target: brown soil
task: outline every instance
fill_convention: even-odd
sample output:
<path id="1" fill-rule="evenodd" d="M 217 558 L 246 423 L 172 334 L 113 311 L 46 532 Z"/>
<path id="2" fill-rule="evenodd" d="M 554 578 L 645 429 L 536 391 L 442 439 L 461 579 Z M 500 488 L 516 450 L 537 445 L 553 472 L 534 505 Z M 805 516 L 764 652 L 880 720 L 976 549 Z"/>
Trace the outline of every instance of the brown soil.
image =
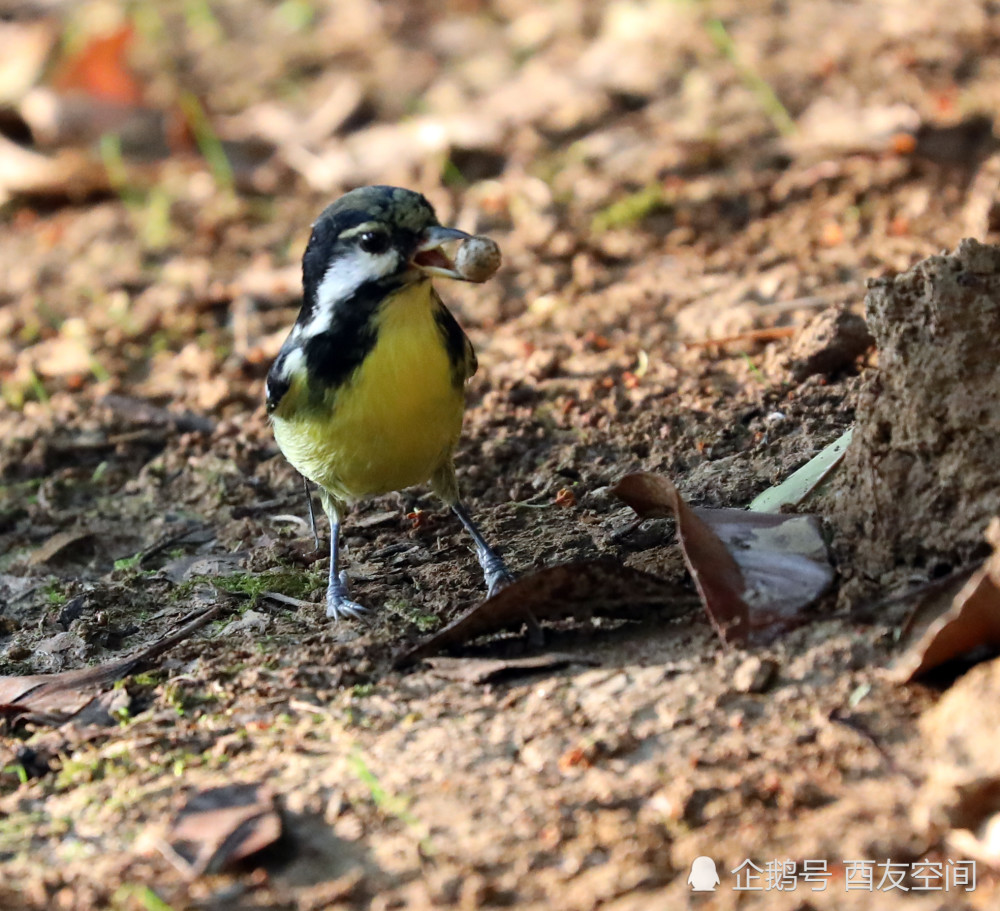
<path id="1" fill-rule="evenodd" d="M 0 907 L 16 909 L 522 907 L 591 908 L 993 908 L 1000 897 L 997 877 L 981 864 L 975 892 L 848 891 L 845 863 L 960 859 L 939 828 L 911 808 L 947 737 L 927 748 L 918 721 L 940 694 L 889 679 L 908 599 L 880 600 L 972 556 L 996 497 L 971 488 L 935 517 L 937 542 L 878 534 L 897 571 L 888 584 L 872 566 L 864 521 L 834 525 L 842 579 L 864 579 L 815 606 L 802 626 L 769 645 L 726 652 L 689 594 L 638 620 L 564 620 L 547 631 L 544 649 L 564 656 L 550 668 L 481 681 L 472 662 L 393 669 L 392 658 L 481 599 L 481 576 L 465 535 L 425 490 L 406 491 L 359 506 L 345 526 L 353 597 L 373 608 L 370 624 L 327 622 L 321 603 L 328 561 L 314 549 L 298 478 L 277 452 L 262 407 L 264 375 L 298 307 L 298 265 L 312 219 L 342 188 L 368 182 L 403 184 L 428 194 L 443 222 L 494 237 L 505 255 L 500 274 L 484 286 L 439 285 L 480 353 L 457 463 L 468 505 L 516 572 L 604 555 L 688 586 L 667 522 L 633 523 L 607 487 L 634 468 L 666 473 L 694 505 L 743 507 L 847 430 L 877 370 L 873 354 L 818 358 L 819 372 L 799 366 L 811 355 L 790 338 L 826 307 L 863 314 L 866 279 L 894 275 L 992 225 L 992 133 L 966 114 L 997 109 L 1000 25 L 988 5 L 960 0 L 674 3 L 350 3 L 153 4 L 132 53 L 151 104 L 167 109 L 184 91 L 200 98 L 222 138 L 285 143 L 266 164 L 238 163 L 232 187 L 193 153 L 135 167 L 136 190 L 86 198 L 15 196 L 0 221 L 0 675 L 44 673 L 112 661 L 163 637 L 196 609 L 221 603 L 227 615 L 123 683 L 130 705 L 117 727 L 11 727 L 0 735 Z M 255 866 L 187 881 L 158 847 L 172 815 L 194 789 L 261 780 L 276 792 L 288 838 Z M 736 893 L 731 871 L 745 860 L 827 861 L 829 888 Z M 532 656 L 538 648 L 513 633 L 466 649 L 464 657 Z M 712 895 L 691 894 L 687 872 L 700 854 L 716 860 L 723 885 Z M 333 124 L 307 141 L 305 123 L 324 110 Z M 313 602 L 299 609 L 259 596 L 263 590 Z M 83 28 L 90 2 L 59 28 Z"/>

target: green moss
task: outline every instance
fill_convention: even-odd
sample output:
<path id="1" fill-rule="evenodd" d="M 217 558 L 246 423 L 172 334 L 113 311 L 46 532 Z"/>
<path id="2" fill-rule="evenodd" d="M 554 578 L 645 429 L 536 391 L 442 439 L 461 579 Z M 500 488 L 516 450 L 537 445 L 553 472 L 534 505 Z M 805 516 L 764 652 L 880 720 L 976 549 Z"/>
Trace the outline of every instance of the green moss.
<path id="1" fill-rule="evenodd" d="M 262 592 L 275 592 L 303 600 L 315 589 L 321 585 L 322 573 L 288 568 L 276 568 L 259 574 L 243 573 L 236 573 L 215 578 L 203 577 L 200 582 L 208 581 L 224 591 L 248 596 L 251 605 L 255 603 Z"/>
<path id="2" fill-rule="evenodd" d="M 138 567 L 144 555 L 140 552 L 130 557 L 122 558 L 115 560 L 113 566 L 114 570 L 119 571 L 129 570 Z"/>
<path id="3" fill-rule="evenodd" d="M 391 599 L 385 603 L 385 610 L 401 618 L 417 627 L 422 632 L 430 632 L 439 628 L 441 622 L 439 617 L 425 612 L 404 599 Z"/>
<path id="4" fill-rule="evenodd" d="M 43 594 L 48 604 L 55 606 L 60 606 L 65 604 L 70 598 L 59 581 L 53 580 L 44 587 Z"/>

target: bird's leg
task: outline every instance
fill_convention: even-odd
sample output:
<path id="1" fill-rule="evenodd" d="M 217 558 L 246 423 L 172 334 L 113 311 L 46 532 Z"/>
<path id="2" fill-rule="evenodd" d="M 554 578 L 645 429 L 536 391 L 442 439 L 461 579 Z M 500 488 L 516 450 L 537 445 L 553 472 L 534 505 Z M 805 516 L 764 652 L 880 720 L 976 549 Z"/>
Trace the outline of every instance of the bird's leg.
<path id="1" fill-rule="evenodd" d="M 365 612 L 366 608 L 349 598 L 346 573 L 340 573 L 338 564 L 340 521 L 340 507 L 324 494 L 323 499 L 324 509 L 330 521 L 330 567 L 326 601 L 327 605 L 326 616 L 338 620 L 344 617 L 356 618 Z"/>
<path id="2" fill-rule="evenodd" d="M 461 502 L 457 500 L 451 507 L 471 536 L 475 544 L 478 559 L 483 571 L 488 590 L 488 597 L 492 597 L 514 581 L 514 577 L 502 560 L 489 545 Z M 524 608 L 528 639 L 533 646 L 540 646 L 544 644 L 544 633 L 537 619 L 529 609 Z"/>
<path id="3" fill-rule="evenodd" d="M 320 549 L 320 542 L 316 523 L 316 519 L 313 501 L 308 479 L 302 474 L 303 486 L 307 504 L 310 524 L 316 552 Z"/>
<path id="4" fill-rule="evenodd" d="M 502 560 L 489 545 L 465 508 L 460 501 L 456 501 L 451 507 L 473 539 L 476 549 L 478 560 L 482 568 L 488 591 L 488 596 L 492 597 L 504 587 L 514 581 L 514 578 Z"/>

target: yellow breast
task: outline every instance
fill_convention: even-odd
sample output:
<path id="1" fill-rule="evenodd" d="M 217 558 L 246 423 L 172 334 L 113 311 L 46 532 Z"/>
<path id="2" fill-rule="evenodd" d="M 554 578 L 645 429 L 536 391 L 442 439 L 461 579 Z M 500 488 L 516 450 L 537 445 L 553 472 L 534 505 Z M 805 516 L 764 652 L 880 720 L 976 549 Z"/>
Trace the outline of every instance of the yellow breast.
<path id="1" fill-rule="evenodd" d="M 437 305 L 428 280 L 398 291 L 381 306 L 376 316 L 377 342 L 356 372 L 345 384 L 329 392 L 320 406 L 303 407 L 306 396 L 304 376 L 296 376 L 273 417 L 275 439 L 284 454 L 301 473 L 341 500 L 351 501 L 423 483 L 449 459 L 460 435 L 465 391 L 455 380 L 442 333 L 434 317 Z"/>

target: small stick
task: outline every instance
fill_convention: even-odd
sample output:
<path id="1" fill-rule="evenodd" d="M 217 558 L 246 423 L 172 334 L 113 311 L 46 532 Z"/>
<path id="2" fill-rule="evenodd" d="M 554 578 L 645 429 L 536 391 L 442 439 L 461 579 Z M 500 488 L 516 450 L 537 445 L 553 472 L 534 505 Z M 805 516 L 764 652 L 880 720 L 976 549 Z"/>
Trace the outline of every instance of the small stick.
<path id="1" fill-rule="evenodd" d="M 798 332 L 798 327 L 774 327 L 747 331 L 739 334 L 724 337 L 684 342 L 688 349 L 708 347 L 746 341 L 769 341 L 792 337 Z"/>

